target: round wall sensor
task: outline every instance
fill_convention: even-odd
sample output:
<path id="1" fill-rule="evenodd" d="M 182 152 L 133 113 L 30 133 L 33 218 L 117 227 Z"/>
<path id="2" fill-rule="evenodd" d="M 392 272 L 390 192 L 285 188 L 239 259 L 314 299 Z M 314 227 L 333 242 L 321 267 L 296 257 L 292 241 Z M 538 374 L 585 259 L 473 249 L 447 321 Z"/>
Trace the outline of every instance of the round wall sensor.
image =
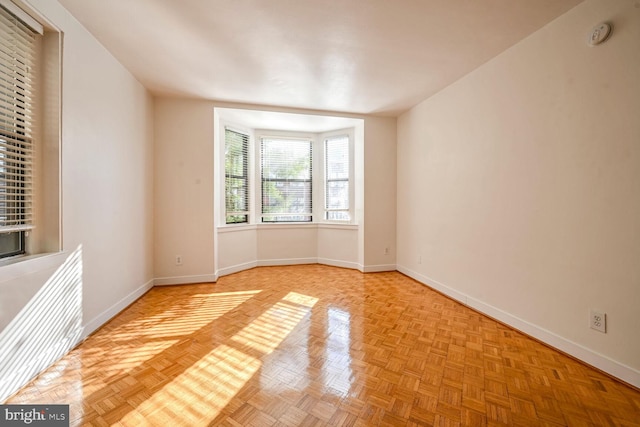
<path id="1" fill-rule="evenodd" d="M 606 23 L 601 23 L 593 28 L 589 33 L 588 37 L 587 42 L 589 46 L 595 46 L 602 43 L 608 38 L 611 33 L 611 26 Z"/>

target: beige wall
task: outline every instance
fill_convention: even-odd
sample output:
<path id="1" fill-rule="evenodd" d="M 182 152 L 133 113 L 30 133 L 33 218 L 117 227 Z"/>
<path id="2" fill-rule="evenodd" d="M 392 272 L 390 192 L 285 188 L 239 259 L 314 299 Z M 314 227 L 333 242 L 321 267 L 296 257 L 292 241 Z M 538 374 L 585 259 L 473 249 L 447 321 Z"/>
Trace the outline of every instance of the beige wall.
<path id="1" fill-rule="evenodd" d="M 191 100 L 156 98 L 155 102 L 154 203 L 154 234 L 155 238 L 154 253 L 156 283 L 163 284 L 204 282 L 215 280 L 214 262 L 213 217 L 214 212 L 213 191 L 213 108 L 210 102 Z M 182 265 L 175 265 L 176 254 L 182 256 Z"/>
<path id="2" fill-rule="evenodd" d="M 85 320 L 90 323 L 129 294 L 150 283 L 153 278 L 153 214 L 152 209 L 153 167 L 153 100 L 143 86 L 61 7 L 49 1 L 42 1 L 43 8 L 55 10 L 49 18 L 62 27 L 64 33 L 62 137 L 63 227 L 63 245 L 66 250 L 73 250 L 82 244 L 84 281 L 83 303 Z"/>
<path id="3" fill-rule="evenodd" d="M 77 314 L 71 310 L 81 310 L 82 336 L 90 333 L 144 292 L 153 284 L 153 217 L 152 213 L 153 181 L 153 101 L 146 89 L 55 0 L 29 0 L 35 9 L 64 33 L 62 97 L 62 253 L 0 267 L 0 340 L 10 336 L 16 338 L 24 349 L 30 345 L 48 346 L 54 357 L 75 345 L 78 336 L 59 336 L 59 341 L 52 341 L 53 334 L 64 331 Z M 36 356 L 46 355 L 44 351 L 33 351 L 20 355 L 21 348 L 6 347 L 3 340 L 0 366 L 7 367 L 7 358 L 20 358 L 21 369 L 42 368 L 53 360 L 31 360 Z M 60 294 L 62 289 L 78 296 L 81 306 L 60 306 L 61 302 L 76 303 Z M 31 331 L 50 331 L 41 343 L 30 343 Z M 56 276 L 54 272 L 66 261 L 66 267 L 73 267 L 73 274 Z M 0 402 L 7 389 L 0 383 Z M 46 305 L 37 299 L 48 294 Z M 57 317 L 49 318 L 54 311 Z"/>
<path id="4" fill-rule="evenodd" d="M 395 248 L 395 144 L 396 130 L 394 118 L 364 117 L 364 139 L 359 156 L 364 159 L 364 188 L 366 193 L 370 179 L 372 188 L 369 196 L 358 194 L 359 199 L 369 197 L 366 203 L 372 213 L 367 219 L 357 212 L 363 245 L 358 244 L 358 230 L 344 230 L 338 233 L 330 229 L 304 226 L 294 229 L 285 226 L 263 227 L 238 232 L 225 230 L 216 234 L 214 227 L 214 211 L 216 204 L 214 193 L 214 107 L 260 109 L 260 106 L 233 105 L 215 102 L 158 97 L 155 102 L 155 150 L 154 175 L 156 184 L 154 197 L 155 215 L 155 264 L 156 284 L 192 283 L 215 280 L 218 273 L 225 274 L 243 268 L 287 262 L 331 262 L 337 265 L 358 267 L 367 270 L 395 270 L 395 252 L 384 255 L 384 247 Z M 328 245 L 339 246 L 342 250 L 332 255 L 326 252 Z M 370 243 L 377 248 L 365 257 L 365 249 Z M 181 255 L 184 263 L 180 266 L 175 265 L 175 255 Z M 281 112 L 306 113 L 298 110 L 275 109 Z"/>
<path id="5" fill-rule="evenodd" d="M 640 300 L 640 226 L 640 84 L 640 10 L 633 1 L 588 0 L 454 84 L 401 116 L 398 123 L 398 269 L 634 384 L 640 386 L 640 317 L 635 303 Z M 601 21 L 613 22 L 613 35 L 605 44 L 591 48 L 586 45 L 587 31 Z M 609 318 L 606 335 L 588 328 L 589 308 L 604 310 Z"/>
<path id="6" fill-rule="evenodd" d="M 397 130 L 395 118 L 371 117 L 365 121 L 364 169 L 364 209 L 363 213 L 364 221 L 364 271 L 376 271 L 395 270 L 396 258 L 396 145 Z M 388 253 L 384 252 L 388 247 Z"/>
<path id="7" fill-rule="evenodd" d="M 217 237 L 216 253 L 218 254 L 217 259 L 216 275 L 221 276 L 233 273 L 258 266 L 258 257 L 257 253 L 258 247 L 257 231 L 255 227 L 247 228 L 246 227 L 236 228 L 229 227 L 224 229 L 218 230 Z"/>
<path id="8" fill-rule="evenodd" d="M 358 229 L 340 227 L 336 227 L 331 225 L 322 225 L 318 228 L 317 245 L 317 252 L 318 262 L 325 264 L 350 268 L 362 269 L 358 261 Z"/>
<path id="9" fill-rule="evenodd" d="M 358 262 L 358 225 L 309 224 L 299 225 L 270 224 L 261 226 L 221 227 L 217 229 L 217 275 L 222 276 L 258 266 L 303 264 L 314 263 L 364 270 Z"/>
<path id="10" fill-rule="evenodd" d="M 297 263 L 314 262 L 317 258 L 317 228 L 304 226 L 300 227 L 263 227 L 257 231 L 257 259 L 262 262 L 277 264 L 286 263 Z"/>

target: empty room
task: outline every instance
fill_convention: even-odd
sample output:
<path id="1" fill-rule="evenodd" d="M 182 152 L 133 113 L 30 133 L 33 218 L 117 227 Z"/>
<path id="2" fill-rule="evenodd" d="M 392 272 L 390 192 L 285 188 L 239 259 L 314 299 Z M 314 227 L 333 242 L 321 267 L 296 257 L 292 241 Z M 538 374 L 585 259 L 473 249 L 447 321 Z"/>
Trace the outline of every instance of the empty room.
<path id="1" fill-rule="evenodd" d="M 640 426 L 640 189 L 640 0 L 0 0 L 0 425 L 191 426 Z"/>

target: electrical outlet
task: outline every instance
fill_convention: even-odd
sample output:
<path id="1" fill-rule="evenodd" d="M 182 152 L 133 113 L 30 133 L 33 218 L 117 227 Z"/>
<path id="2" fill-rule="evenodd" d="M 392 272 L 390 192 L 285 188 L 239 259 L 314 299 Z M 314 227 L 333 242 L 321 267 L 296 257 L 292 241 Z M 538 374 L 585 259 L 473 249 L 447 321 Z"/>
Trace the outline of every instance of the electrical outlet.
<path id="1" fill-rule="evenodd" d="M 179 266 L 182 265 L 182 256 L 180 255 L 176 255 L 175 260 L 175 265 Z"/>
<path id="2" fill-rule="evenodd" d="M 422 256 L 420 255 L 418 255 L 418 264 L 422 264 Z"/>
<path id="3" fill-rule="evenodd" d="M 590 312 L 590 327 L 595 330 L 606 333 L 606 313 L 591 309 Z"/>
<path id="4" fill-rule="evenodd" d="M 384 249 L 384 255 L 388 255 L 389 253 L 389 249 L 390 248 L 386 247 Z"/>

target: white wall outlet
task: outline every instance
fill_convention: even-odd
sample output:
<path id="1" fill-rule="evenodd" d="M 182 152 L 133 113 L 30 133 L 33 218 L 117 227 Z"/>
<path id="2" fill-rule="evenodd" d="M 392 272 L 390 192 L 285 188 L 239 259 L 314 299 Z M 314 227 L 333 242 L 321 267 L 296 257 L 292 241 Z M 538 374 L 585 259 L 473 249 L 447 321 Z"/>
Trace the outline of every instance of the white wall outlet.
<path id="1" fill-rule="evenodd" d="M 418 255 L 418 264 L 422 264 L 422 256 L 420 255 Z"/>
<path id="2" fill-rule="evenodd" d="M 389 253 L 389 249 L 390 248 L 386 247 L 384 249 L 384 255 L 388 255 Z"/>
<path id="3" fill-rule="evenodd" d="M 182 256 L 180 255 L 176 255 L 175 258 L 175 265 L 179 266 L 182 265 Z"/>
<path id="4" fill-rule="evenodd" d="M 606 333 L 606 313 L 597 310 L 591 309 L 590 312 L 590 327 L 595 330 Z"/>

